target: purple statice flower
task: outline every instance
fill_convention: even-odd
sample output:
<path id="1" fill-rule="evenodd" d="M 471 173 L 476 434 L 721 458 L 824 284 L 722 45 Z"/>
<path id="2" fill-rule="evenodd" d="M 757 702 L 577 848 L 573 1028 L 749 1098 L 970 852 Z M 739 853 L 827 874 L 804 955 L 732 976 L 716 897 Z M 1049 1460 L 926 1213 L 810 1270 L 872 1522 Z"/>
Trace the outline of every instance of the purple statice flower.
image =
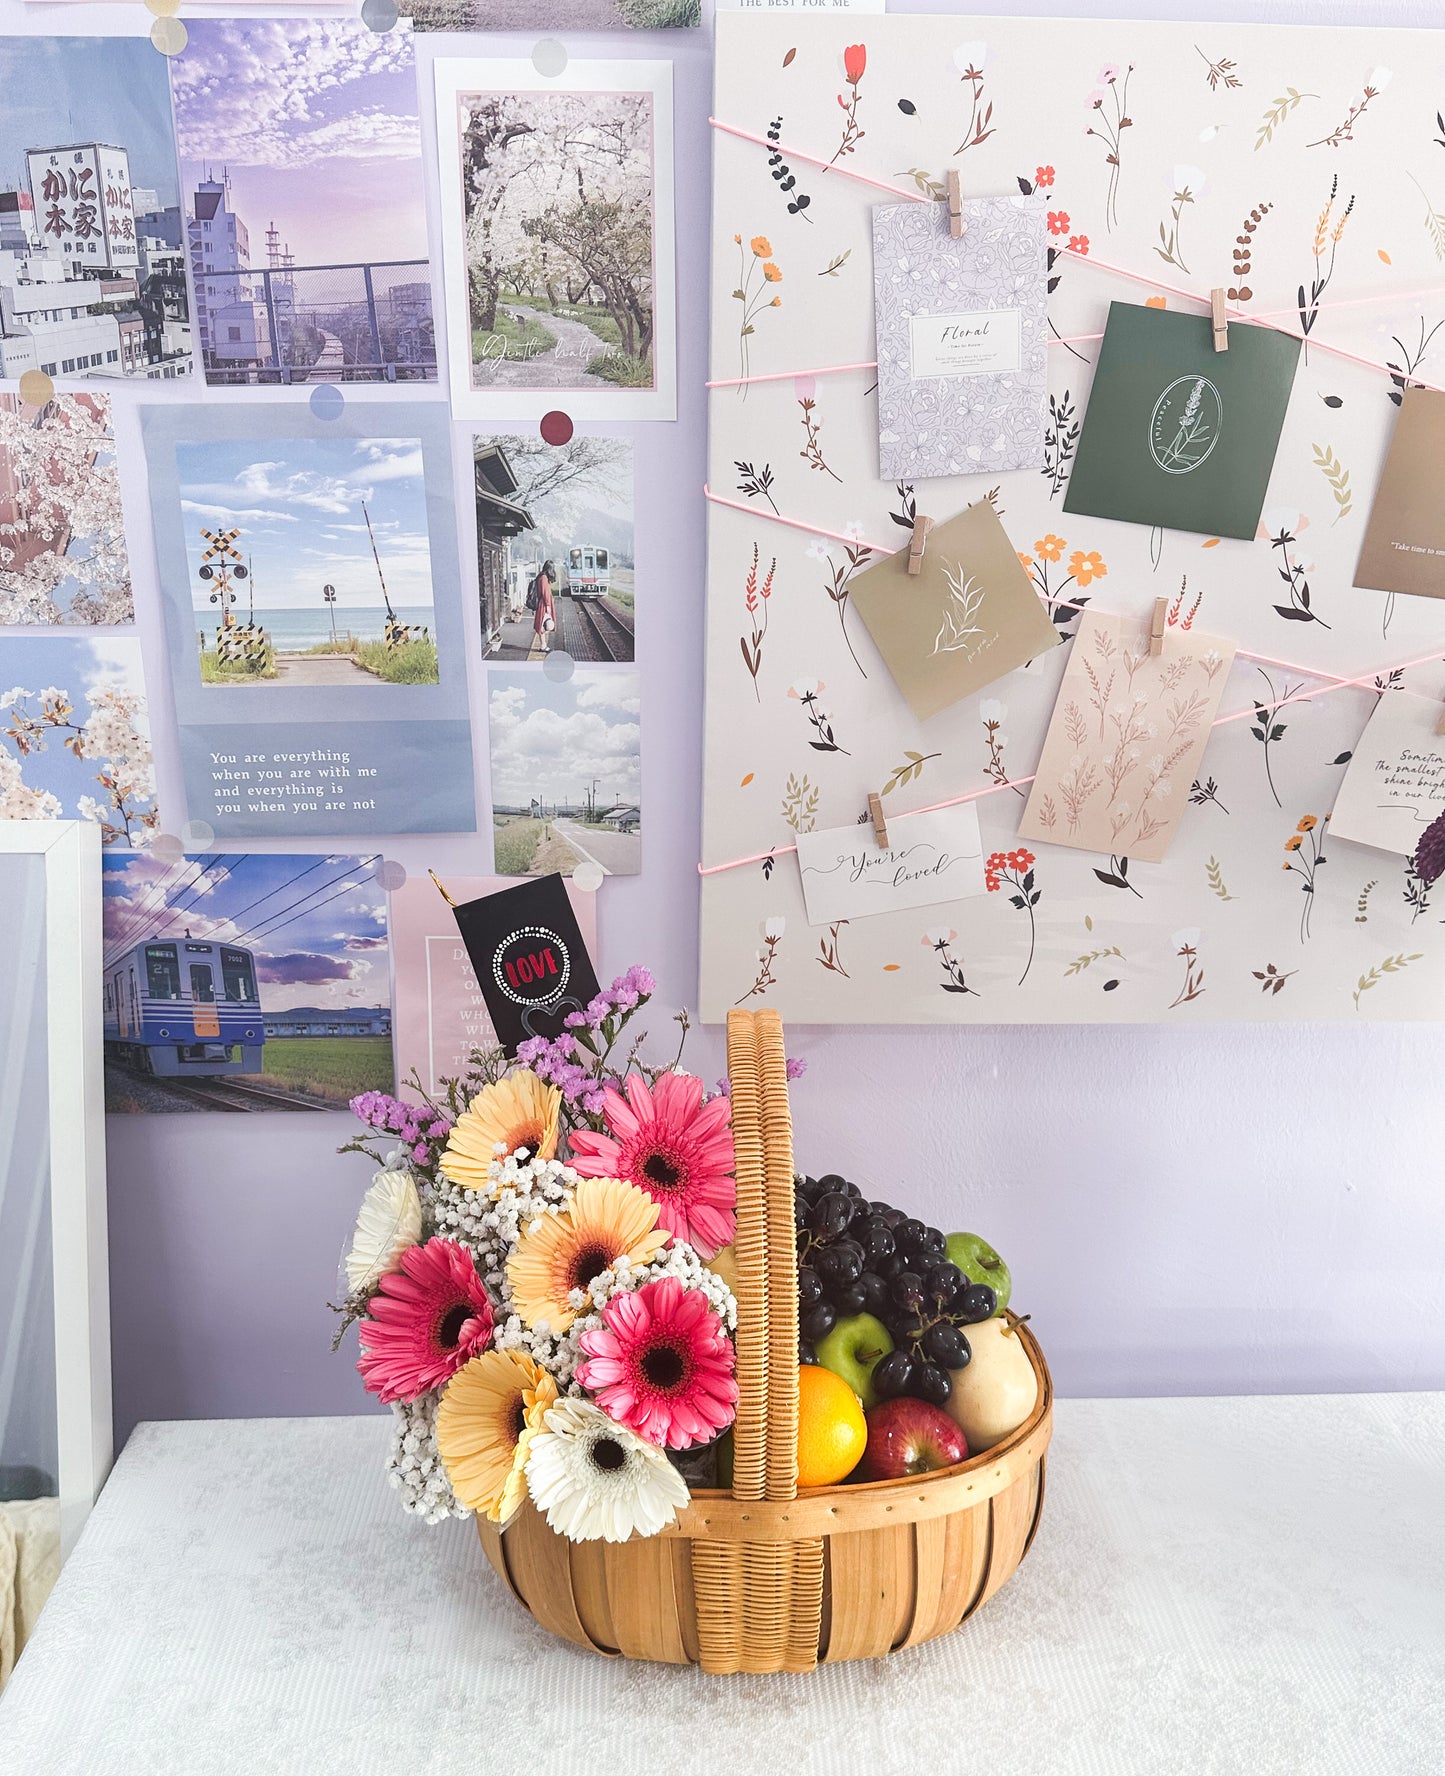
<path id="1" fill-rule="evenodd" d="M 518 1064 L 529 1067 L 543 1080 L 558 1087 L 566 1104 L 581 1106 L 590 1112 L 601 1107 L 601 1089 L 592 1073 L 577 1061 L 577 1043 L 573 1036 L 564 1032 L 555 1038 L 535 1037 L 526 1039 L 517 1049 Z"/>
<path id="2" fill-rule="evenodd" d="M 430 1156 L 428 1142 L 441 1140 L 450 1132 L 451 1124 L 424 1105 L 414 1105 L 380 1091 L 370 1091 L 353 1098 L 350 1105 L 353 1112 L 364 1124 L 379 1131 L 397 1136 L 419 1162 L 425 1162 Z"/>
<path id="3" fill-rule="evenodd" d="M 640 965 L 635 965 L 614 980 L 610 987 L 602 990 L 580 1011 L 569 1013 L 563 1021 L 567 1029 L 588 1029 L 594 1033 L 598 1032 L 606 1020 L 620 1013 L 629 1013 L 655 991 L 655 981 L 650 971 Z"/>

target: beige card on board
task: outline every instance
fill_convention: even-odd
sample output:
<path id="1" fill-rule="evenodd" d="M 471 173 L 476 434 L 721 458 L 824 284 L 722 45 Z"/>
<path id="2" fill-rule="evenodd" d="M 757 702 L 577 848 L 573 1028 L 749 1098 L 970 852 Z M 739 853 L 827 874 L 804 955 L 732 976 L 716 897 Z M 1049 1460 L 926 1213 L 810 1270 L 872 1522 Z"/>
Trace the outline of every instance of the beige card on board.
<path id="1" fill-rule="evenodd" d="M 1150 656 L 1150 623 L 1086 611 L 1082 615 L 1019 830 L 1020 837 L 1149 861 L 1163 859 L 1198 769 L 1236 649 L 1233 641 L 1168 629 L 1161 656 Z"/>
<path id="2" fill-rule="evenodd" d="M 1445 393 L 1409 387 L 1405 391 L 1369 518 L 1353 581 L 1356 587 L 1445 598 L 1445 499 L 1442 495 L 1441 461 L 1445 453 Z"/>
<path id="3" fill-rule="evenodd" d="M 914 714 L 923 720 L 971 695 L 1058 643 L 1058 634 L 993 507 L 985 500 L 933 528 L 928 536 L 920 575 L 908 575 L 908 546 L 856 574 L 849 597 Z"/>
<path id="4" fill-rule="evenodd" d="M 1330 817 L 1330 835 L 1412 857 L 1426 828 L 1445 811 L 1445 738 L 1436 734 L 1442 707 L 1438 700 L 1401 689 L 1382 694 L 1355 748 Z"/>

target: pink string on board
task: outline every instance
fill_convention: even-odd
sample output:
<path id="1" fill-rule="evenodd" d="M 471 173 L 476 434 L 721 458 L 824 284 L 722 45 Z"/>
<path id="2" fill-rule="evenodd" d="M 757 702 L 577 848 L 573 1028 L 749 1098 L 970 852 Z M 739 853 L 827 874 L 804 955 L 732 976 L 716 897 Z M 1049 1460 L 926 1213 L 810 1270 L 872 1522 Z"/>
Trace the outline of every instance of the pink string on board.
<path id="1" fill-rule="evenodd" d="M 760 374 L 735 378 L 720 378 L 707 381 L 704 386 L 709 389 L 750 386 L 754 384 L 794 380 L 802 378 L 878 369 L 877 360 Z M 1046 343 L 1050 346 L 1067 346 L 1098 341 L 1105 337 L 1101 332 L 1070 336 L 1053 336 Z"/>
<path id="2" fill-rule="evenodd" d="M 709 124 L 720 131 L 829 171 L 836 172 L 887 192 L 901 200 L 929 203 L 939 201 L 922 193 L 885 182 L 837 162 L 827 161 L 806 152 L 709 117 Z M 1360 366 L 1386 375 L 1397 374 L 1387 365 L 1300 330 L 1274 324 L 1270 317 L 1297 312 L 1291 308 L 1248 314 L 1233 305 L 1225 307 L 1229 321 L 1273 330 Z M 1064 244 L 1056 249 L 1080 262 L 1207 307 L 1211 297 L 1161 279 L 1120 266 Z M 787 372 L 726 382 L 708 383 L 708 387 L 737 386 L 751 381 L 780 380 L 795 375 L 833 373 L 827 370 L 815 372 Z M 1319 308 L 1357 306 L 1382 299 L 1376 296 L 1319 303 Z M 1410 374 L 1407 385 L 1445 394 L 1445 387 Z M 1426 289 L 1384 299 L 1404 301 L 1443 291 Z M 1092 335 L 1058 342 L 1068 344 L 1103 336 Z"/>
<path id="3" fill-rule="evenodd" d="M 1379 689 L 1378 680 L 1441 660 L 1439 651 L 1349 677 L 1238 647 L 1235 656 L 1324 682 L 1314 689 L 1290 694 L 1269 705 L 1272 711 L 1344 689 Z M 719 131 L 886 192 L 900 200 L 926 203 L 938 201 L 916 190 L 910 190 L 710 117 L 709 124 Z M 1227 305 L 1227 319 L 1237 324 L 1266 327 L 1377 373 L 1396 374 L 1391 367 L 1297 329 L 1271 324 L 1276 317 L 1297 312 L 1294 307 L 1248 313 Z M 719 495 L 704 484 L 705 499 L 754 518 L 761 517 L 799 531 L 851 545 L 860 544 L 882 557 L 897 553 L 852 534 L 828 529 Z M 1107 272 L 1208 308 L 1209 296 L 1102 259 L 1064 244 L 1056 250 Z M 876 369 L 876 361 L 708 381 L 707 388 L 722 388 Z M 986 786 L 915 809 L 889 815 L 893 821 L 941 811 L 1033 783 L 1036 774 Z M 697 864 L 698 875 L 709 876 L 797 851 L 792 842 L 714 865 Z M 1256 716 L 1254 703 L 1214 719 L 1210 729 Z M 1318 303 L 1320 309 L 1356 307 L 1382 300 L 1376 295 Z M 1402 302 L 1445 293 L 1445 286 L 1401 293 L 1383 300 Z M 1080 611 L 1086 607 L 1074 601 L 1038 594 L 1049 607 Z M 1103 333 L 1055 338 L 1049 344 L 1071 345 L 1102 339 Z M 1407 385 L 1445 394 L 1445 389 L 1410 374 Z"/>
<path id="4" fill-rule="evenodd" d="M 935 201 L 915 192 L 911 192 L 836 162 L 825 160 L 800 149 L 787 148 L 766 138 L 710 116 L 708 120 L 710 126 L 722 132 L 772 150 L 776 149 L 794 159 L 800 160 L 830 173 L 836 172 L 900 197 L 926 202 Z"/>
<path id="5" fill-rule="evenodd" d="M 807 533 L 829 538 L 847 545 L 861 544 L 874 554 L 884 557 L 903 552 L 870 542 L 861 536 L 827 529 L 719 495 L 704 483 L 703 493 L 707 500 L 756 518 L 760 517 Z M 1324 669 L 1237 647 L 1236 657 L 1341 685 L 1350 685 L 1358 681 L 1343 678 Z M 1103 611 L 1090 601 L 1086 604 L 1038 593 L 1040 600 L 1052 608 L 1081 611 L 1087 608 L 1100 615 L 1122 618 L 1122 613 Z"/>
<path id="6" fill-rule="evenodd" d="M 1416 659 L 1377 669 L 1355 678 L 1335 679 L 1318 689 L 1286 696 L 1270 706 L 1273 711 L 1293 703 L 1307 701 L 1346 688 L 1377 689 L 1376 680 L 1382 676 L 1438 661 L 1442 656 L 1437 652 Z M 1035 781 L 1036 773 L 994 784 L 918 808 L 887 815 L 890 823 L 963 805 L 1009 789 L 1021 788 Z M 697 864 L 698 875 L 707 876 L 797 851 L 796 844 L 774 846 L 769 850 L 712 865 Z M 1214 719 L 1210 729 L 1255 716 L 1255 706 L 1251 706 Z M 1296 668 L 1311 676 L 1332 678 L 1313 668 Z"/>

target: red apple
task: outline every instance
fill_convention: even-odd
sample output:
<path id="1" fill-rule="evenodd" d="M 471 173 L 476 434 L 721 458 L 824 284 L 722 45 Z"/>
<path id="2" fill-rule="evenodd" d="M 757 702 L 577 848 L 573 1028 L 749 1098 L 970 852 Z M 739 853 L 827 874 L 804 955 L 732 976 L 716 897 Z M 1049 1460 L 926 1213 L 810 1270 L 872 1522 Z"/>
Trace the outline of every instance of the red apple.
<path id="1" fill-rule="evenodd" d="M 934 1471 L 967 1460 L 969 1452 L 965 1435 L 953 1418 L 941 1408 L 918 1398 L 902 1396 L 886 1400 L 866 1412 L 867 1441 L 857 1474 L 865 1480 L 887 1480 Z"/>

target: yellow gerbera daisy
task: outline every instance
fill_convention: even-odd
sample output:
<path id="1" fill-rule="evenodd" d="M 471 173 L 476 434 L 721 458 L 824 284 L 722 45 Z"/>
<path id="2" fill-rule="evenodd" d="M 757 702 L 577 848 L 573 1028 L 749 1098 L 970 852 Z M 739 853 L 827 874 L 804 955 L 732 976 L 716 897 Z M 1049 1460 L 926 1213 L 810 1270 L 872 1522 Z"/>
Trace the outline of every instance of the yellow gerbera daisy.
<path id="1" fill-rule="evenodd" d="M 436 1434 L 438 1449 L 455 1495 L 462 1504 L 503 1526 L 511 1519 L 526 1493 L 525 1468 L 531 1439 L 542 1426 L 544 1414 L 559 1398 L 553 1378 L 523 1351 L 491 1349 L 466 1364 L 446 1385 L 437 1413 Z"/>
<path id="2" fill-rule="evenodd" d="M 488 1169 L 500 1144 L 507 1155 L 524 1146 L 533 1157 L 550 1160 L 556 1154 L 561 1095 L 557 1087 L 546 1085 L 533 1071 L 523 1069 L 483 1088 L 455 1123 L 441 1157 L 440 1168 L 451 1181 L 468 1189 L 489 1189 Z"/>
<path id="3" fill-rule="evenodd" d="M 507 1273 L 515 1307 L 530 1328 L 544 1320 L 553 1333 L 565 1332 L 577 1314 L 568 1298 L 571 1290 L 584 1287 L 624 1255 L 634 1267 L 649 1262 L 667 1244 L 669 1232 L 657 1226 L 659 1206 L 647 1193 L 624 1181 L 604 1178 L 581 1179 L 567 1205 L 557 1214 L 548 1214 L 522 1232 L 508 1260 Z"/>

